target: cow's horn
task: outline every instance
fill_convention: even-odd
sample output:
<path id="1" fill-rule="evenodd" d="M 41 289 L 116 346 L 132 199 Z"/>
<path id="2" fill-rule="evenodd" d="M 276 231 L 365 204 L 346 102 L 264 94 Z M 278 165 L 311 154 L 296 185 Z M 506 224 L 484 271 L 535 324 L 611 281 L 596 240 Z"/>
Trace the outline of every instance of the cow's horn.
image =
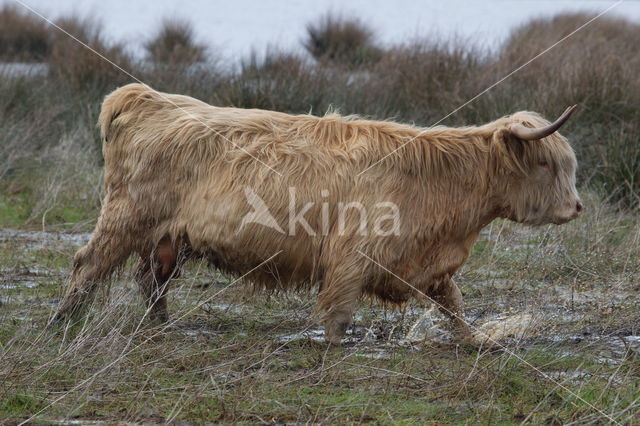
<path id="1" fill-rule="evenodd" d="M 520 123 L 515 123 L 510 125 L 509 128 L 512 134 L 521 139 L 526 140 L 532 140 L 541 139 L 550 135 L 557 131 L 569 118 L 573 112 L 577 108 L 577 104 L 567 108 L 561 116 L 554 122 L 547 126 L 538 128 L 529 128 Z"/>

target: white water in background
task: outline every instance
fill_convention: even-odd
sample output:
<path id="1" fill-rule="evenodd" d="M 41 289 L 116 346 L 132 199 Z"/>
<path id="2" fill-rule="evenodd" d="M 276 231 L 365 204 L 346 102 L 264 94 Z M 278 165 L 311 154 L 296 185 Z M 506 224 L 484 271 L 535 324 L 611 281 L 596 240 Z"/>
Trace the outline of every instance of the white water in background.
<path id="1" fill-rule="evenodd" d="M 506 37 L 512 28 L 534 17 L 547 16 L 566 11 L 584 11 L 599 12 L 616 3 L 615 1 L 592 0 L 583 1 L 569 0 L 556 1 L 492 0 L 463 1 L 459 0 L 433 1 L 423 0 L 203 0 L 21 0 L 50 19 L 69 13 L 93 17 L 102 23 L 106 35 L 120 41 L 125 41 L 134 52 L 141 52 L 142 42 L 150 36 L 164 17 L 180 17 L 192 22 L 199 40 L 212 47 L 212 52 L 228 59 L 236 60 L 249 54 L 254 49 L 261 53 L 270 45 L 288 50 L 301 49 L 300 42 L 304 35 L 306 24 L 328 11 L 360 18 L 376 31 L 379 41 L 385 44 L 397 43 L 421 37 L 438 35 L 447 38 L 455 35 L 483 46 L 494 47 Z M 613 9 L 609 14 L 640 22 L 640 1 L 627 0 Z M 13 3 L 13 0 L 0 0 L 0 3 Z"/>

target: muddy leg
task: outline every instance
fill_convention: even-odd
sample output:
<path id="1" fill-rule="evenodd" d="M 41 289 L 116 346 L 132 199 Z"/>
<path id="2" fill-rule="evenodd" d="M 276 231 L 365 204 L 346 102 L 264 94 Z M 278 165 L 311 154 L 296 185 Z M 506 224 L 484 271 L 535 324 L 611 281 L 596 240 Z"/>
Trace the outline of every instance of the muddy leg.
<path id="1" fill-rule="evenodd" d="M 336 267 L 329 270 L 325 279 L 325 283 L 320 291 L 318 301 L 318 309 L 325 328 L 325 337 L 328 342 L 335 345 L 339 345 L 347 329 L 351 323 L 357 301 L 361 294 L 362 285 L 361 278 L 354 271 L 359 270 L 359 268 Z"/>
<path id="2" fill-rule="evenodd" d="M 66 292 L 51 323 L 55 323 L 72 319 L 75 315 L 80 313 L 93 294 L 97 286 L 109 279 L 113 272 L 125 262 L 134 249 L 135 243 L 135 214 L 130 208 L 128 198 L 118 198 L 108 195 L 102 212 L 90 241 L 75 254 L 72 274 Z"/>
<path id="3" fill-rule="evenodd" d="M 178 252 L 177 245 L 171 243 L 170 238 L 166 237 L 161 240 L 153 251 L 143 256 L 138 266 L 135 276 L 138 283 L 145 298 L 149 312 L 149 317 L 152 323 L 161 324 L 168 322 L 168 314 L 166 298 L 169 282 L 173 278 L 178 277 L 181 261 L 178 260 Z"/>
<path id="4" fill-rule="evenodd" d="M 464 318 L 464 313 L 462 295 L 458 287 L 450 277 L 446 276 L 431 296 L 436 301 L 441 312 L 450 318 L 453 326 L 456 339 L 462 340 L 470 336 L 470 330 Z"/>

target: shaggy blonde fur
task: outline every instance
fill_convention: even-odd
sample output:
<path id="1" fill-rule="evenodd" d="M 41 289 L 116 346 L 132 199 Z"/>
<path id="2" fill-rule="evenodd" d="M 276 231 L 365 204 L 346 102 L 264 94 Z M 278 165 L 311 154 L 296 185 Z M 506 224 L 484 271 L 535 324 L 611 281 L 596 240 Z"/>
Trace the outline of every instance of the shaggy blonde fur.
<path id="1" fill-rule="evenodd" d="M 273 290 L 319 286 L 318 308 L 329 340 L 337 343 L 350 322 L 356 302 L 363 295 L 371 295 L 390 303 L 401 303 L 418 294 L 413 289 L 366 258 L 372 258 L 443 305 L 444 312 L 454 315 L 457 328 L 465 333 L 460 292 L 451 278 L 467 257 L 481 229 L 498 216 L 530 224 L 569 221 L 578 197 L 575 188 L 576 159 L 565 138 L 556 133 L 542 140 L 524 142 L 509 134 L 508 125 L 516 121 L 535 128 L 549 123 L 534 112 L 520 112 L 478 127 L 424 129 L 388 121 L 367 121 L 356 117 L 293 115 L 270 111 L 215 107 L 186 96 L 159 93 L 144 85 L 130 84 L 106 96 L 99 119 L 105 163 L 105 202 L 91 241 L 77 253 L 68 291 L 56 318 L 68 318 L 86 299 L 98 283 L 102 282 L 134 252 L 141 258 L 137 276 L 155 319 L 166 321 L 165 285 L 179 269 L 184 258 L 205 255 L 215 267 L 240 276 L 279 252 L 273 259 L 246 277 L 258 286 Z M 295 188 L 295 206 L 314 203 L 304 216 L 316 235 L 312 235 L 299 228 L 294 236 L 253 222 L 242 227 L 242 218 L 252 211 L 244 192 L 247 187 L 260 197 L 281 227 L 286 230 L 289 222 L 290 189 Z M 372 225 L 389 211 L 372 208 L 383 201 L 396 204 L 401 215 L 398 235 L 377 236 Z M 338 232 L 338 204 L 357 201 L 367 208 L 368 218 L 363 236 L 359 211 L 348 210 L 344 218 L 344 232 Z M 323 229 L 323 212 L 328 219 L 328 232 L 318 232 Z M 278 171 L 280 175 L 261 164 L 257 159 Z M 361 170 L 381 161 L 361 175 Z"/>

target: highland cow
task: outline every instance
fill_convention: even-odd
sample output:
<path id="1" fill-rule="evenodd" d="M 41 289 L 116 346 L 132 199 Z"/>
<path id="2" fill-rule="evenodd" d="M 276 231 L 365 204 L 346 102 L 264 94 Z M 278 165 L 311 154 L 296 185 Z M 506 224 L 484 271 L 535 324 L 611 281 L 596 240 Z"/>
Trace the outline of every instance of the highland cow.
<path id="1" fill-rule="evenodd" d="M 89 295 L 135 252 L 139 257 L 136 275 L 154 321 L 168 321 L 166 296 L 169 280 L 177 275 L 186 259 L 205 256 L 213 266 L 269 291 L 318 288 L 318 312 L 329 342 L 338 344 L 352 318 L 358 299 L 368 295 L 390 304 L 400 304 L 415 296 L 435 300 L 461 337 L 469 332 L 464 319 L 461 293 L 452 278 L 465 261 L 482 228 L 499 217 L 530 225 L 560 224 L 577 217 L 583 208 L 575 188 L 576 158 L 566 139 L 556 132 L 575 108 L 570 108 L 553 124 L 531 112 L 520 112 L 477 127 L 450 128 L 442 126 L 423 128 L 386 121 L 368 121 L 357 117 L 294 115 L 262 110 L 215 107 L 186 96 L 160 93 L 144 85 L 131 83 L 106 96 L 99 118 L 105 163 L 103 208 L 90 242 L 77 252 L 67 291 L 54 320 L 69 319 L 88 299 Z M 291 229 L 291 206 L 298 212 Z"/>

